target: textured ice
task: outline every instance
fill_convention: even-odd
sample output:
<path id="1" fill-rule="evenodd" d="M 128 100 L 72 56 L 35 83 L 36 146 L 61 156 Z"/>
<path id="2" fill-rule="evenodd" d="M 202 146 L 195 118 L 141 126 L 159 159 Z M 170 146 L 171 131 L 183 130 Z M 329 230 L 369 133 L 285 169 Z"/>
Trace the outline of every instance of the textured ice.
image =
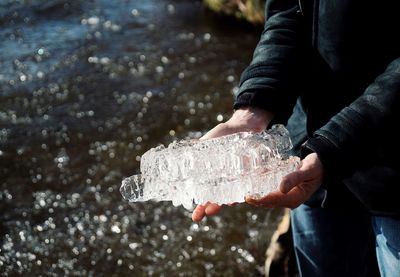
<path id="1" fill-rule="evenodd" d="M 125 178 L 122 182 L 120 192 L 125 199 L 133 202 L 150 200 L 163 201 L 172 201 L 174 205 L 182 205 L 189 210 L 196 204 L 202 204 L 208 202 L 223 204 L 244 201 L 244 197 L 251 195 L 264 196 L 271 192 L 276 190 L 283 176 L 293 171 L 299 163 L 299 157 L 288 156 L 288 152 L 292 146 L 288 132 L 283 125 L 274 125 L 270 130 L 259 133 L 243 132 L 206 140 L 188 140 L 171 143 L 167 148 L 161 145 L 146 152 L 141 159 L 140 174 Z"/>

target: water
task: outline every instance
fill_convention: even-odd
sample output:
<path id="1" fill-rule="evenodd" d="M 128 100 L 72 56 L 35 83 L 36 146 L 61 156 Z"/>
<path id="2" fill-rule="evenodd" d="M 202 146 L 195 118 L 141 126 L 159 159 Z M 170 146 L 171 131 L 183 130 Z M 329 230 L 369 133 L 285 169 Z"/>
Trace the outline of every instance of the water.
<path id="1" fill-rule="evenodd" d="M 117 276 L 224 275 L 229 276 L 260 275 L 264 260 L 264 252 L 278 211 L 271 212 L 242 205 L 224 210 L 220 215 L 197 224 L 191 221 L 189 212 L 168 203 L 126 203 L 118 190 L 122 178 L 138 172 L 140 157 L 146 150 L 160 143 L 167 144 L 175 139 L 194 138 L 229 116 L 239 75 L 250 59 L 259 31 L 237 25 L 206 12 L 198 1 L 139 1 L 132 0 L 116 1 L 100 0 L 84 1 L 2 0 L 0 4 L 0 185 L 1 234 L 0 272 L 5 275 L 113 275 Z"/>

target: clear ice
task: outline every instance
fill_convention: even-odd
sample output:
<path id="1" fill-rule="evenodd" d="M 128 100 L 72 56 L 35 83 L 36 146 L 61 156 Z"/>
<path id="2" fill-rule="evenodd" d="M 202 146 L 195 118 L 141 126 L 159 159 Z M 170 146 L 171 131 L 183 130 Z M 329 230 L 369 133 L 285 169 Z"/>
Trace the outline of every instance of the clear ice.
<path id="1" fill-rule="evenodd" d="M 288 132 L 283 125 L 275 125 L 270 129 L 260 133 L 243 132 L 216 138 L 204 140 L 186 140 L 172 143 L 166 148 L 162 145 L 151 149 L 142 155 L 140 169 L 141 173 L 124 179 L 121 186 L 120 191 L 124 198 L 132 202 L 152 200 L 161 201 L 172 201 L 175 206 L 182 204 L 187 209 L 192 209 L 194 204 L 202 204 L 209 202 L 220 204 L 225 204 L 244 201 L 245 196 L 264 196 L 273 191 L 277 190 L 282 177 L 295 170 L 300 161 L 298 157 L 287 155 L 292 146 Z"/>

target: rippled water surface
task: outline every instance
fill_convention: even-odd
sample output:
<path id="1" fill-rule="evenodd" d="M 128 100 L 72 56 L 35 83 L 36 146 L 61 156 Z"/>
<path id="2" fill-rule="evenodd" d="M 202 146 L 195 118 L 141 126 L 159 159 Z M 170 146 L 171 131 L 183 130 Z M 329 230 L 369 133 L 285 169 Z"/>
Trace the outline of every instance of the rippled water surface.
<path id="1" fill-rule="evenodd" d="M 0 179 L 1 183 L 0 200 L 1 235 L 0 270 L 2 274 L 44 275 L 189 276 L 258 276 L 262 270 L 265 250 L 277 212 L 259 210 L 242 205 L 224 210 L 220 215 L 197 224 L 191 221 L 189 212 L 170 203 L 126 203 L 118 191 L 122 178 L 137 173 L 141 154 L 151 147 L 177 139 L 198 137 L 208 129 L 229 116 L 239 75 L 249 61 L 258 36 L 258 31 L 212 15 L 198 1 L 80 0 L 2 0 L 0 4 Z"/>

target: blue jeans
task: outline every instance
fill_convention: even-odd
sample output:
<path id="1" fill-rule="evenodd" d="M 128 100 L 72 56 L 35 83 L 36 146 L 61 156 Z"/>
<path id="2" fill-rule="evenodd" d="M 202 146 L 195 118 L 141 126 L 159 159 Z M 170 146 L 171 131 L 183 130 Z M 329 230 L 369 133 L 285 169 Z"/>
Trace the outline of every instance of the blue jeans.
<path id="1" fill-rule="evenodd" d="M 366 275 L 368 268 L 371 264 L 368 259 L 371 246 L 376 245 L 376 254 L 380 272 L 382 277 L 400 277 L 400 220 L 387 217 L 373 216 L 360 211 L 338 211 L 302 205 L 292 211 L 292 225 L 294 245 L 300 276 L 306 277 L 321 276 L 349 276 L 353 277 Z"/>
<path id="2" fill-rule="evenodd" d="M 373 226 L 376 237 L 376 250 L 378 262 L 381 274 L 383 277 L 400 276 L 400 220 L 391 218 L 373 216 L 372 219 Z"/>

